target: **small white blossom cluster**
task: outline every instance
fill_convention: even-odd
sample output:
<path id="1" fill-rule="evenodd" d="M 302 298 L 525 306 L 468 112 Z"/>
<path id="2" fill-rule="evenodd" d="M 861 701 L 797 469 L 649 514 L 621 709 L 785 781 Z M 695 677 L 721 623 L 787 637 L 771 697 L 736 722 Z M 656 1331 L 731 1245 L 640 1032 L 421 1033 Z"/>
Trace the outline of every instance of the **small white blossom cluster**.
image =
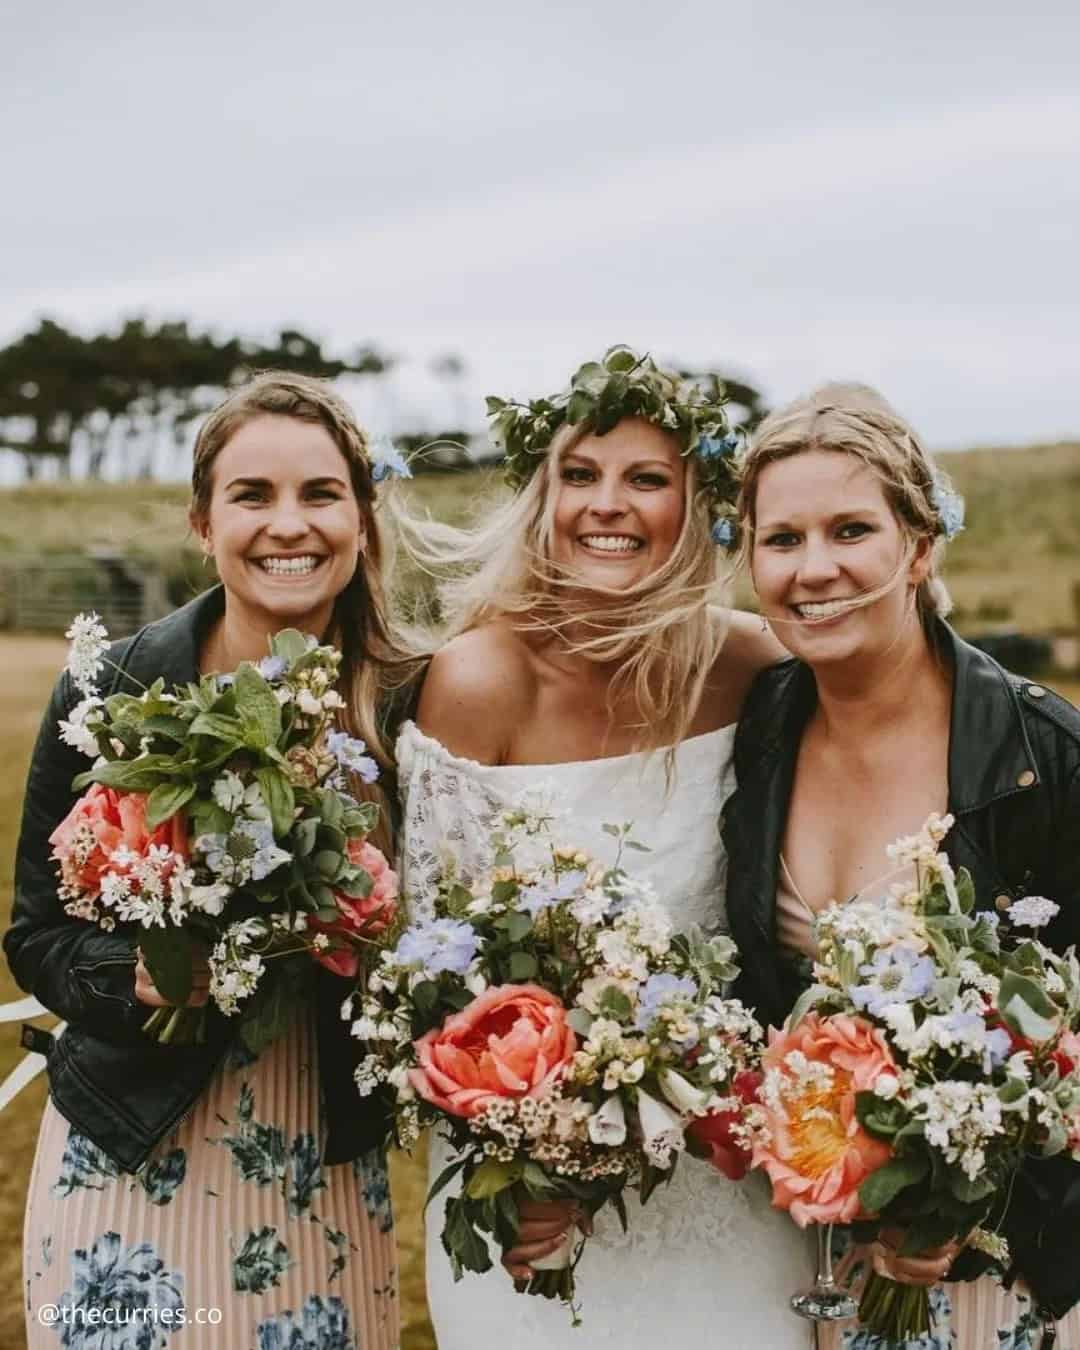
<path id="1" fill-rule="evenodd" d="M 92 694 L 83 699 L 72 709 L 68 719 L 61 719 L 58 723 L 61 741 L 93 759 L 99 755 L 99 747 L 94 728 L 101 725 L 101 713 L 104 707 L 104 701 L 96 695 Z"/>
<path id="2" fill-rule="evenodd" d="M 914 1118 L 924 1122 L 925 1135 L 928 1143 L 940 1150 L 947 1163 L 958 1163 L 967 1177 L 973 1181 L 984 1169 L 987 1161 L 987 1148 L 992 1140 L 1005 1132 L 1002 1102 L 995 1088 L 986 1084 L 951 1080 L 916 1088 L 909 1099 Z"/>
<path id="3" fill-rule="evenodd" d="M 300 914 L 291 917 L 286 913 L 244 919 L 228 925 L 211 951 L 208 962 L 210 970 L 210 996 L 224 1015 L 232 1016 L 241 1011 L 240 1005 L 254 993 L 266 969 L 264 955 L 276 938 L 304 933 L 307 926 L 306 915 Z"/>
<path id="4" fill-rule="evenodd" d="M 108 641 L 108 634 L 97 613 L 78 614 L 64 635 L 71 641 L 66 669 L 76 687 L 88 698 L 97 694 L 96 679 L 104 667 Z"/>
<path id="5" fill-rule="evenodd" d="M 90 827 L 84 824 L 78 829 L 70 855 L 62 862 L 62 879 L 57 893 L 65 902 L 65 912 L 74 917 L 97 923 L 105 932 L 114 930 L 117 922 L 133 922 L 145 927 L 165 927 L 167 923 L 182 924 L 193 911 L 212 912 L 219 899 L 217 888 L 196 885 L 193 872 L 185 858 L 164 845 L 152 845 L 141 855 L 123 847 L 113 850 L 100 874 L 96 892 L 84 891 L 78 879 L 78 871 L 98 846 Z"/>

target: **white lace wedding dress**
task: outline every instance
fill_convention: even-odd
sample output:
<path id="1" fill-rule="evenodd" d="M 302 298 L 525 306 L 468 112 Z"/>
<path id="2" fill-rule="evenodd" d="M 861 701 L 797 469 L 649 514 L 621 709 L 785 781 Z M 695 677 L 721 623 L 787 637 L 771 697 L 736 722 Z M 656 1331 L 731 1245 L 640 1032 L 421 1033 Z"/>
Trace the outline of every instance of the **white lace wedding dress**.
<path id="1" fill-rule="evenodd" d="M 574 1331 L 561 1304 L 517 1294 L 500 1264 L 483 1276 L 468 1273 L 456 1284 L 439 1240 L 443 1207 L 437 1199 L 428 1212 L 427 1273 L 429 1301 L 440 1350 L 570 1350 L 609 1345 L 631 1350 L 671 1345 L 803 1350 L 813 1344 L 812 1330 L 788 1310 L 788 1297 L 813 1279 L 810 1239 L 769 1204 L 767 1184 L 757 1173 L 736 1185 L 703 1161 L 683 1156 L 670 1186 L 660 1188 L 643 1209 L 628 1196 L 629 1231 L 624 1234 L 614 1212 L 601 1210 L 577 1271 L 584 1326 Z M 718 830 L 721 805 L 732 788 L 732 727 L 692 738 L 679 746 L 671 792 L 666 792 L 664 756 L 642 754 L 543 766 L 487 766 L 456 757 L 407 722 L 396 748 L 405 810 L 402 864 L 407 892 L 420 907 L 430 902 L 443 851 L 452 850 L 466 874 L 484 865 L 493 817 L 524 790 L 550 784 L 569 813 L 558 836 L 602 859 L 611 855 L 612 840 L 600 827 L 633 821 L 636 837 L 653 851 L 633 854 L 634 865 L 652 879 L 680 928 L 695 922 L 712 933 L 723 929 L 726 862 Z M 446 1163 L 441 1139 L 432 1148 L 432 1176 Z"/>

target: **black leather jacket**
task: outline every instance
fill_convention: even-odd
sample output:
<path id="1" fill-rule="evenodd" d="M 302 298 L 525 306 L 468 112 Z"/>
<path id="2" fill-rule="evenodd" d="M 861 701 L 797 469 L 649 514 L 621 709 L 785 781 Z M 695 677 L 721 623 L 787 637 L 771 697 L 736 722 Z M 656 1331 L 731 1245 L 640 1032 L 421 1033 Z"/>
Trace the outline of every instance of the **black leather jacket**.
<path id="1" fill-rule="evenodd" d="M 1028 893 L 1047 896 L 1062 906 L 1058 916 L 1041 937 L 1058 951 L 1080 940 L 1080 711 L 1042 686 L 1009 673 L 988 656 L 961 640 L 947 624 L 938 622 L 934 636 L 939 650 L 954 671 L 949 754 L 948 806 L 956 821 L 943 844 L 952 864 L 971 871 L 979 906 L 988 908 Z M 743 972 L 735 990 L 767 1025 L 781 1026 L 804 983 L 800 970 L 782 956 L 776 941 L 775 903 L 779 864 L 797 756 L 803 731 L 816 704 L 816 685 L 810 668 L 790 659 L 760 673 L 748 696 L 735 738 L 736 790 L 725 805 L 722 830 L 729 858 L 727 912 Z M 1063 1292 L 1045 1297 L 1061 1309 L 1080 1297 L 1080 1220 L 1075 1209 L 1050 1240 L 1047 1230 L 1032 1235 L 1044 1273 Z M 1063 1180 L 1072 1181 L 1068 1159 L 1052 1159 Z M 1032 1285 L 1040 1283 L 1022 1266 Z"/>
<path id="2" fill-rule="evenodd" d="M 60 741 L 56 727 L 81 697 L 65 672 L 56 685 L 32 755 L 18 847 L 12 925 L 4 937 L 4 949 L 17 983 L 68 1024 L 47 1050 L 51 1098 L 59 1111 L 125 1170 L 136 1171 L 156 1145 L 189 1112 L 227 1052 L 233 1035 L 232 1025 L 211 1007 L 206 1044 L 188 1047 L 160 1046 L 140 1030 L 148 1010 L 134 999 L 134 941 L 129 932 L 107 932 L 65 914 L 57 893 L 57 876 L 47 838 L 73 805 L 72 779 L 89 765 L 84 755 Z M 353 1082 L 354 1046 L 339 1008 L 351 984 L 320 967 L 315 978 L 318 1051 L 326 1124 L 325 1162 L 346 1162 L 383 1141 L 387 1122 L 376 1098 L 360 1099 Z M 223 590 L 217 586 L 165 618 L 112 645 L 109 665 L 102 677 L 103 692 L 137 692 L 160 675 L 168 686 L 197 679 L 200 640 L 223 609 Z"/>

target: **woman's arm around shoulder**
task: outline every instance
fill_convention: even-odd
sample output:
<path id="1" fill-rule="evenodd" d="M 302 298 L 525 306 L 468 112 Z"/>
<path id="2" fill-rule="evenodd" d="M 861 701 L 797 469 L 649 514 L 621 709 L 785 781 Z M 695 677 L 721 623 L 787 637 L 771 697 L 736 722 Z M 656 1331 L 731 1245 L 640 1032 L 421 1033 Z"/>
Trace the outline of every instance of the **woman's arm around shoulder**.
<path id="1" fill-rule="evenodd" d="M 416 718 L 419 728 L 456 755 L 491 765 L 505 763 L 514 734 L 535 702 L 536 675 L 529 651 L 520 637 L 506 624 L 491 623 L 456 636 L 433 656 L 421 693 Z"/>
<path id="2" fill-rule="evenodd" d="M 790 657 L 790 653 L 778 642 L 771 630 L 763 627 L 759 616 L 742 611 L 717 612 L 717 621 L 726 624 L 727 632 L 709 684 L 723 692 L 723 702 L 728 712 L 727 721 L 737 720 L 753 681 L 762 670 Z"/>

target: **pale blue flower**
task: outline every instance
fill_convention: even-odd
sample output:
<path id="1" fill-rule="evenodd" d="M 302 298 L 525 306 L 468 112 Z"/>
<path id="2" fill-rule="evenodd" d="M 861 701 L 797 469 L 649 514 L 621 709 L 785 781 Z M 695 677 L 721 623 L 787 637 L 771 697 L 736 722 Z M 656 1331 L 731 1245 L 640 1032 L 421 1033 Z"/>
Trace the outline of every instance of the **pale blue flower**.
<path id="1" fill-rule="evenodd" d="M 675 1003 L 694 1001 L 698 995 L 698 986 L 690 976 L 679 977 L 669 973 L 658 973 L 650 976 L 640 990 L 635 1026 L 639 1030 L 649 1030 L 663 1007 Z"/>
<path id="2" fill-rule="evenodd" d="M 180 1324 L 172 1320 L 160 1320 L 149 1314 L 150 1309 L 173 1312 L 184 1306 L 184 1286 L 182 1273 L 168 1270 L 152 1244 L 146 1241 L 125 1248 L 119 1234 L 112 1230 L 97 1237 L 89 1248 L 76 1248 L 72 1254 L 72 1287 L 61 1294 L 56 1304 L 65 1314 L 58 1328 L 61 1345 L 71 1350 L 88 1350 L 92 1346 L 107 1346 L 112 1350 L 157 1350 Z M 91 1320 L 109 1307 L 124 1311 L 125 1321 L 114 1320 L 107 1328 Z"/>
<path id="3" fill-rule="evenodd" d="M 738 438 L 732 434 L 724 437 L 718 437 L 704 436 L 700 437 L 695 447 L 695 452 L 700 459 L 706 460 L 732 457 L 737 450 L 739 445 Z"/>
<path id="4" fill-rule="evenodd" d="M 277 655 L 268 655 L 258 662 L 256 668 L 265 680 L 272 683 L 282 678 L 288 668 L 288 663 L 284 657 Z"/>
<path id="5" fill-rule="evenodd" d="M 475 932 L 470 924 L 446 918 L 415 923 L 401 935 L 395 950 L 395 960 L 402 965 L 420 965 L 429 975 L 447 971 L 459 974 L 465 973 L 476 954 L 478 944 Z"/>
<path id="6" fill-rule="evenodd" d="M 964 499 L 952 489 L 946 486 L 942 479 L 936 476 L 930 491 L 930 501 L 938 515 L 945 539 L 951 540 L 964 529 L 965 513 Z"/>
<path id="7" fill-rule="evenodd" d="M 518 900 L 518 907 L 534 917 L 543 910 L 576 897 L 580 891 L 586 879 L 586 873 L 582 870 L 576 869 L 562 874 L 556 882 L 542 882 L 522 888 Z"/>
<path id="8" fill-rule="evenodd" d="M 413 476 L 405 457 L 389 438 L 380 436 L 374 439 L 369 446 L 368 456 L 371 467 L 372 481 L 379 483 L 390 477 L 407 479 Z"/>
<path id="9" fill-rule="evenodd" d="M 350 737 L 345 731 L 330 731 L 326 739 L 327 748 L 334 757 L 341 770 L 355 773 L 364 783 L 372 783 L 378 778 L 379 770 L 377 762 L 366 754 L 366 745 L 364 741 Z"/>
<path id="10" fill-rule="evenodd" d="M 868 981 L 864 984 L 850 986 L 847 992 L 855 1006 L 873 1016 L 880 1016 L 887 1007 L 925 997 L 933 987 L 935 972 L 933 960 L 903 947 L 892 947 L 877 952 L 871 962 L 859 967 L 859 974 Z"/>
<path id="11" fill-rule="evenodd" d="M 729 518 L 718 519 L 713 525 L 711 531 L 711 539 L 714 545 L 730 550 L 734 546 L 736 539 L 736 528 L 734 522 Z"/>
<path id="12" fill-rule="evenodd" d="M 207 868 L 222 881 L 235 886 L 241 886 L 252 880 L 262 880 L 278 867 L 291 860 L 291 854 L 277 846 L 271 824 L 262 820 L 240 820 L 228 834 L 211 834 L 200 836 L 196 841 L 196 849 L 203 854 Z"/>

